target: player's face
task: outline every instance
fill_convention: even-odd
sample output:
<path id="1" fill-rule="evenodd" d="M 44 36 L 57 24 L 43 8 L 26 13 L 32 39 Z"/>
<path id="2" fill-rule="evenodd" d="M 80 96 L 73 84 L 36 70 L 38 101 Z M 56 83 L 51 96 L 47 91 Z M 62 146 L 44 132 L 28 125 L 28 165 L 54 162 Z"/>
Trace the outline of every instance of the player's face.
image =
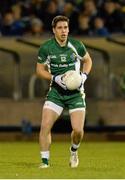
<path id="1" fill-rule="evenodd" d="M 54 35 L 55 33 L 55 38 L 60 42 L 65 42 L 67 39 L 69 31 L 69 27 L 67 22 L 65 21 L 59 21 L 56 25 L 55 29 L 54 27 L 53 29 Z"/>

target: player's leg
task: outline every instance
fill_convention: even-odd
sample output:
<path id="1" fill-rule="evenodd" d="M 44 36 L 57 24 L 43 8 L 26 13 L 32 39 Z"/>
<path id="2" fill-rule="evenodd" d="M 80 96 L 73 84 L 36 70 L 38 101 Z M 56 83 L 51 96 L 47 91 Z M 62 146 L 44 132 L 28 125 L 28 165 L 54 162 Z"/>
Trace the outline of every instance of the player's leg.
<path id="1" fill-rule="evenodd" d="M 48 167 L 49 163 L 50 152 L 51 138 L 51 130 L 53 125 L 59 116 L 62 112 L 63 108 L 60 106 L 59 106 L 52 102 L 48 101 L 46 101 L 43 107 L 42 117 L 40 133 L 39 138 L 39 140 L 41 151 L 40 151 L 42 163 L 40 167 L 43 168 L 44 168 Z"/>
<path id="2" fill-rule="evenodd" d="M 71 151 L 70 163 L 71 167 L 77 167 L 79 163 L 77 151 L 78 147 L 79 148 L 81 140 L 82 140 L 84 132 L 83 131 L 84 124 L 85 118 L 85 108 L 86 110 L 85 96 L 84 92 L 77 92 L 68 97 L 71 98 L 67 100 L 68 104 L 69 111 L 71 122 L 72 129 L 71 138 L 71 142 L 70 153 Z"/>
<path id="3" fill-rule="evenodd" d="M 85 108 L 84 108 L 80 110 L 75 109 L 77 110 L 74 109 L 74 111 L 70 112 L 71 123 L 72 127 L 71 140 L 71 144 L 70 153 L 71 151 L 70 163 L 71 167 L 77 167 L 79 163 L 78 155 L 77 151 L 80 145 L 80 143 L 83 137 L 84 131 L 83 131 L 85 116 Z"/>
<path id="4" fill-rule="evenodd" d="M 79 144 L 81 141 L 82 140 L 84 131 L 83 131 L 85 116 L 85 108 L 82 109 L 84 110 L 73 111 L 75 112 L 70 113 L 71 122 L 72 128 L 71 139 L 73 144 L 78 145 L 79 145 Z M 73 145 L 74 149 L 77 149 L 74 147 Z"/>

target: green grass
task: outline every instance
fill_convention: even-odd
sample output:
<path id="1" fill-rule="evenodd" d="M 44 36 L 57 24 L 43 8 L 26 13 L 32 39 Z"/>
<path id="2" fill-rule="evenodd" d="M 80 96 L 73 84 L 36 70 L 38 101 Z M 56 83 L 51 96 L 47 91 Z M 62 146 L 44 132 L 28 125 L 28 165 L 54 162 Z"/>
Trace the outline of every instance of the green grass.
<path id="1" fill-rule="evenodd" d="M 12 179 L 16 178 L 23 179 L 23 178 L 30 179 L 44 179 L 48 178 L 67 179 L 92 179 L 96 178 L 105 179 L 116 179 L 125 178 L 125 143 L 111 142 L 83 142 L 80 147 L 79 152 L 80 163 L 78 169 L 72 169 L 68 166 L 69 160 L 69 148 L 70 142 L 53 142 L 51 149 L 51 167 L 48 169 L 39 169 L 38 167 L 40 162 L 39 151 L 39 147 L 38 143 L 32 142 L 0 142 L 0 179 L 8 178 Z"/>

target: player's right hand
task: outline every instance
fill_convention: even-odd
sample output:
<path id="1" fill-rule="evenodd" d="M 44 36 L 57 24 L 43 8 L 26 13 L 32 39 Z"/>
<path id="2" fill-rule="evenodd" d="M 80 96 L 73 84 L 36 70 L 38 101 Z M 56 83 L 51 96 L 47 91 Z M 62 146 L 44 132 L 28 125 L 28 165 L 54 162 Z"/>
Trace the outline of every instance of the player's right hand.
<path id="1" fill-rule="evenodd" d="M 64 82 L 63 81 L 64 74 L 61 75 L 53 76 L 52 77 L 52 81 L 56 82 L 57 84 L 65 90 L 67 90 L 67 88 Z"/>

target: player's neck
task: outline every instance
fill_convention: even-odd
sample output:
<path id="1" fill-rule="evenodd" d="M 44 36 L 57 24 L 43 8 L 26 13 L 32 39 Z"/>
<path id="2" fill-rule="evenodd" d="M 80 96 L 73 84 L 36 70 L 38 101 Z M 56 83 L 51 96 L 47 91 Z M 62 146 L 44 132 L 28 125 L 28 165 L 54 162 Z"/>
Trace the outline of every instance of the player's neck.
<path id="1" fill-rule="evenodd" d="M 61 47 L 64 47 L 66 44 L 67 43 L 67 39 L 63 41 L 61 41 L 55 37 L 56 40 Z"/>

